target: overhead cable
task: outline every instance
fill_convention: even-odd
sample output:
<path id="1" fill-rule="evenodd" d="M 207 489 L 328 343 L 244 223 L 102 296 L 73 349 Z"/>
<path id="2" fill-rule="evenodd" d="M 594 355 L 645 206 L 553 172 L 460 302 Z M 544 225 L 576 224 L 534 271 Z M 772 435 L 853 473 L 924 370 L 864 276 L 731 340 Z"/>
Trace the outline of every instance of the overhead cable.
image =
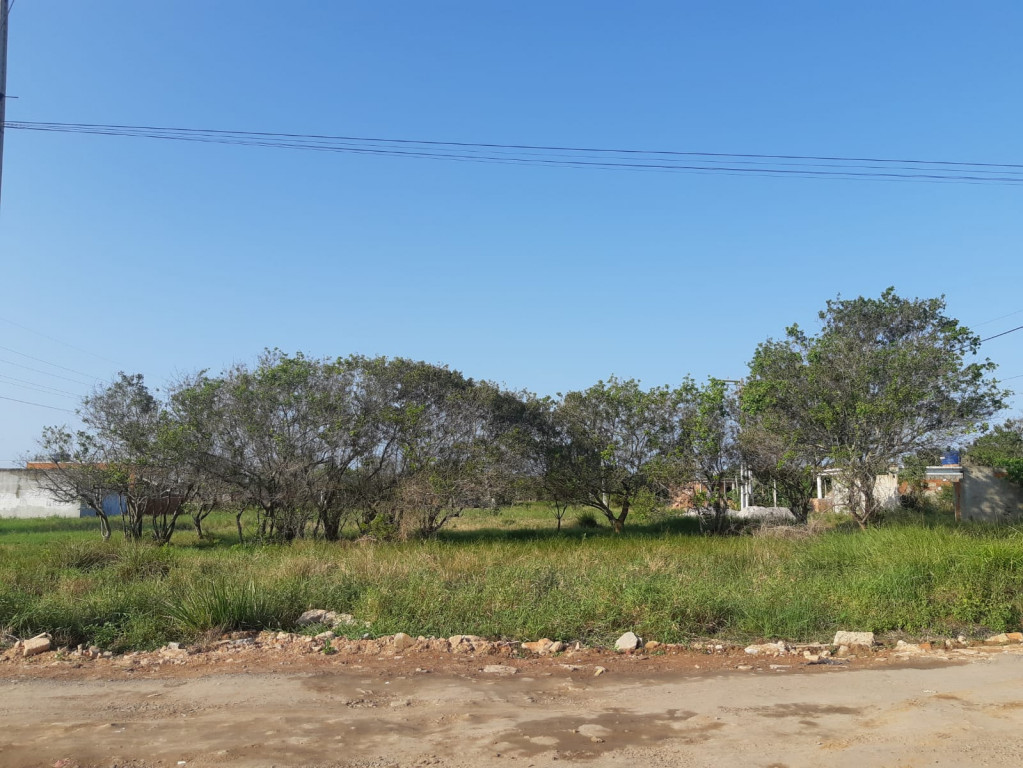
<path id="1" fill-rule="evenodd" d="M 1023 164 L 817 155 L 700 152 L 694 151 L 617 149 L 548 145 L 508 144 L 252 131 L 108 124 L 8 121 L 7 128 L 18 130 L 114 136 L 376 156 L 569 168 L 810 178 L 1016 185 L 1023 184 Z"/>
<path id="2" fill-rule="evenodd" d="M 1005 331 L 980 340 L 984 342 L 1001 337 L 1020 330 L 1023 330 L 1023 326 L 1019 326 L 1006 331 Z"/>
<path id="3" fill-rule="evenodd" d="M 76 413 L 73 410 L 44 404 L 27 401 L 0 395 L 0 399 L 28 405 L 38 407 L 70 413 Z"/>

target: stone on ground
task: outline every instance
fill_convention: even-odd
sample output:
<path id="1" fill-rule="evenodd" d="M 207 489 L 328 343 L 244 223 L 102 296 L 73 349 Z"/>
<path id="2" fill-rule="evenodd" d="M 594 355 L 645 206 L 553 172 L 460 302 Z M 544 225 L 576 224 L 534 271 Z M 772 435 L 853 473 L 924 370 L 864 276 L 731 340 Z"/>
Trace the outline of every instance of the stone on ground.
<path id="1" fill-rule="evenodd" d="M 637 649 L 641 644 L 640 638 L 634 633 L 630 631 L 625 633 L 616 640 L 615 649 L 619 651 L 627 651 Z"/>
<path id="2" fill-rule="evenodd" d="M 874 632 L 862 632 L 838 631 L 835 636 L 832 645 L 837 646 L 845 645 L 850 647 L 859 646 L 871 647 L 874 642 Z"/>
<path id="3" fill-rule="evenodd" d="M 392 645 L 395 651 L 401 652 L 413 646 L 416 642 L 412 637 L 405 633 L 399 632 L 392 637 Z"/>
<path id="4" fill-rule="evenodd" d="M 512 666 L 495 664 L 483 666 L 482 672 L 488 674 L 492 674 L 504 676 L 510 676 L 518 673 L 518 669 Z"/>
<path id="5" fill-rule="evenodd" d="M 311 609 L 302 613 L 295 623 L 299 626 L 307 626 L 320 623 L 325 623 L 325 619 L 328 613 L 325 609 Z"/>
<path id="6" fill-rule="evenodd" d="M 783 640 L 773 643 L 767 643 L 750 645 L 744 649 L 746 654 L 753 655 L 777 656 L 786 652 L 787 648 Z"/>
<path id="7" fill-rule="evenodd" d="M 29 657 L 51 650 L 51 640 L 49 636 L 45 634 L 41 634 L 23 642 L 22 648 L 23 656 Z"/>

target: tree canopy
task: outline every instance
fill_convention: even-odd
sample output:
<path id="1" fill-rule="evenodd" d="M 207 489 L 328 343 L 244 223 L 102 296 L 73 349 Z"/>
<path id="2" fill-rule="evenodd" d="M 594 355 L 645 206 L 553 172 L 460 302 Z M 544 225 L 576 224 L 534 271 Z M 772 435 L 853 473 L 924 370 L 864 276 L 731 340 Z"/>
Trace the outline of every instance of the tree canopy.
<path id="1" fill-rule="evenodd" d="M 750 365 L 750 379 L 743 391 L 743 409 L 761 425 L 783 439 L 786 448 L 781 455 L 786 462 L 823 463 L 837 471 L 842 485 L 848 490 L 848 506 L 861 524 L 866 524 L 880 509 L 874 492 L 875 478 L 896 466 L 901 457 L 954 439 L 1002 408 L 1004 393 L 990 374 L 996 366 L 988 360 L 975 360 L 981 342 L 978 336 L 944 314 L 944 299 L 904 299 L 890 287 L 878 298 L 834 299 L 819 313 L 823 328 L 812 336 L 796 326 L 788 328 L 785 340 L 768 340 L 759 346 Z"/>

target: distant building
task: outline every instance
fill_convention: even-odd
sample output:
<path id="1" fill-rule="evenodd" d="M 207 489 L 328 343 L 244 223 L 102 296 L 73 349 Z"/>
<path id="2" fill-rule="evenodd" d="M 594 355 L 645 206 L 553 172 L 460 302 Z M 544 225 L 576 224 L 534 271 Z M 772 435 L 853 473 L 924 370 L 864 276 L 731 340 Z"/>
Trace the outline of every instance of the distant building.
<path id="1" fill-rule="evenodd" d="M 46 488 L 44 482 L 44 465 L 30 463 L 26 469 L 0 469 L 0 518 L 88 517 L 95 516 L 95 512 L 81 502 L 69 503 L 56 500 Z M 107 515 L 113 516 L 121 514 L 118 496 L 113 494 L 104 500 L 103 507 Z"/>

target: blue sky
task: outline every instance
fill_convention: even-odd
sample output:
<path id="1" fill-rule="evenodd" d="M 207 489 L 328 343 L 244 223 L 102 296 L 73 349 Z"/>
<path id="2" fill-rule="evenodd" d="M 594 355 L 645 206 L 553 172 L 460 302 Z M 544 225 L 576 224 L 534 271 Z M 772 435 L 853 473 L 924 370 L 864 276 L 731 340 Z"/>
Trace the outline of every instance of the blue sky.
<path id="1" fill-rule="evenodd" d="M 758 342 L 796 322 L 810 328 L 828 298 L 878 294 L 890 284 L 907 297 L 946 295 L 949 313 L 986 336 L 1023 324 L 1023 187 L 611 171 L 444 162 L 9 130 L 6 137 L 0 239 L 4 297 L 0 311 L 0 395 L 73 410 L 78 396 L 119 370 L 140 371 L 157 387 L 181 373 L 251 360 L 266 346 L 329 356 L 357 353 L 414 357 L 545 394 L 587 386 L 611 374 L 670 384 L 684 375 L 740 377 Z M 17 0 L 10 23 L 7 120 L 134 124 L 459 141 L 742 153 L 856 156 L 1022 163 L 1023 4 L 927 2 L 501 2 L 370 3 L 98 0 Z M 70 414 L 0 399 L 0 464 L 10 465 L 33 449 L 42 426 L 74 418 Z M 1023 331 L 983 345 L 1004 378 L 1023 375 Z"/>

